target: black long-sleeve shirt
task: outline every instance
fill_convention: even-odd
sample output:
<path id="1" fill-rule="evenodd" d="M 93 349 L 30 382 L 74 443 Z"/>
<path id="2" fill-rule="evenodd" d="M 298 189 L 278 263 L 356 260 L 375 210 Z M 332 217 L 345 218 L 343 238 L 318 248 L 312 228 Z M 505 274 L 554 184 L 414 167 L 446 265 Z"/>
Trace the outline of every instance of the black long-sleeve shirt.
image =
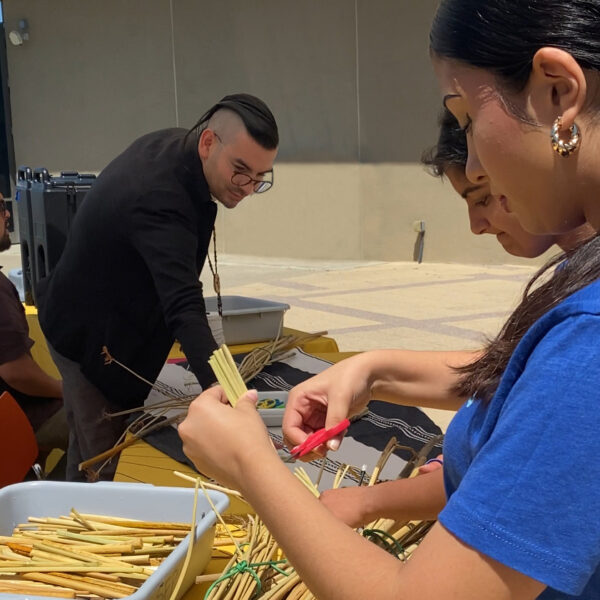
<path id="1" fill-rule="evenodd" d="M 105 365 L 101 349 L 106 346 L 112 356 L 150 381 L 155 381 L 175 338 L 179 340 L 193 371 L 204 387 L 215 380 L 207 361 L 216 344 L 208 325 L 199 275 L 205 261 L 217 210 L 206 183 L 197 149 L 197 138 L 192 135 L 184 142 L 186 131 L 182 129 L 167 129 L 148 134 L 138 139 L 104 169 L 86 196 L 74 220 L 64 252 L 54 270 L 38 292 L 40 324 L 47 339 L 58 352 L 80 364 L 83 374 L 109 397 L 126 405 L 136 404 L 148 394 L 148 386 L 115 365 Z"/>

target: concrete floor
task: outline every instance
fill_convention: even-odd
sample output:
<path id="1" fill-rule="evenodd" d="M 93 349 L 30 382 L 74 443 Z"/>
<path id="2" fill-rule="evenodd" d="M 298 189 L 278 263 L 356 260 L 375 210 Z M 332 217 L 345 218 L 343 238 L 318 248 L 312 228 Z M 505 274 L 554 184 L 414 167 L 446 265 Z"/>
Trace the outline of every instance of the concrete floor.
<path id="1" fill-rule="evenodd" d="M 421 350 L 450 350 L 478 348 L 486 337 L 495 334 L 518 299 L 526 282 L 536 270 L 536 266 L 443 264 L 404 262 L 360 262 L 303 261 L 230 255 L 219 255 L 218 264 L 223 295 L 241 295 L 287 303 L 291 308 L 285 313 L 284 325 L 309 332 L 325 330 L 336 340 L 341 351 L 355 351 L 379 348 L 399 348 Z M 20 267 L 19 245 L 15 245 L 0 256 L 5 274 L 10 269 Z M 441 427 L 445 427 L 451 415 L 443 411 L 427 411 Z M 202 275 L 206 297 L 213 295 L 211 273 L 206 268 Z"/>

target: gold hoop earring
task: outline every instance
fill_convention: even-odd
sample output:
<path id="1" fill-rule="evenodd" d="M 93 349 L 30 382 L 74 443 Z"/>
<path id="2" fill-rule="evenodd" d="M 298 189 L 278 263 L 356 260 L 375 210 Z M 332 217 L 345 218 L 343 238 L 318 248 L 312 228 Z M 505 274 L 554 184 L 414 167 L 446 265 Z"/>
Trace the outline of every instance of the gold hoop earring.
<path id="1" fill-rule="evenodd" d="M 578 126 L 574 123 L 569 129 L 570 138 L 566 141 L 560 138 L 560 133 L 562 125 L 562 116 L 559 116 L 554 122 L 551 131 L 551 141 L 553 150 L 562 157 L 568 157 L 578 149 L 581 141 L 581 135 Z"/>

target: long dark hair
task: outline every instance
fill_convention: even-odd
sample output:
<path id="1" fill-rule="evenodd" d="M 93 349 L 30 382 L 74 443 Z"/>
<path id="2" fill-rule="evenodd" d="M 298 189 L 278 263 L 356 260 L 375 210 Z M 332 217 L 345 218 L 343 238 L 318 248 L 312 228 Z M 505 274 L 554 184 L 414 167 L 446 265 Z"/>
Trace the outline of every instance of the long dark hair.
<path id="1" fill-rule="evenodd" d="M 431 174 L 437 177 L 443 177 L 449 167 L 460 167 L 464 169 L 467 163 L 468 153 L 466 137 L 465 133 L 452 113 L 448 110 L 444 108 L 441 113 L 438 120 L 440 128 L 437 144 L 424 152 L 421 158 L 421 162 L 428 167 Z"/>
<path id="2" fill-rule="evenodd" d="M 530 327 L 547 312 L 573 293 L 581 289 L 600 278 L 600 233 L 592 238 L 573 250 L 557 255 L 544 265 L 534 276 L 527 285 L 519 304 L 508 319 L 497 336 L 489 342 L 480 358 L 471 364 L 455 369 L 463 375 L 451 391 L 461 397 L 476 397 L 485 403 L 489 402 L 494 394 L 509 360 L 519 342 Z"/>
<path id="3" fill-rule="evenodd" d="M 529 0 L 525 3 L 520 0 L 442 0 L 434 19 L 430 34 L 431 51 L 439 57 L 459 60 L 472 66 L 488 70 L 496 75 L 500 90 L 512 95 L 523 90 L 529 79 L 534 55 L 541 47 L 552 46 L 568 51 L 582 68 L 600 71 L 600 0 Z M 488 343 L 481 357 L 473 363 L 457 370 L 462 376 L 452 391 L 463 397 L 475 396 L 485 402 L 490 402 L 511 355 L 526 332 L 539 318 L 570 295 L 600 278 L 600 237 L 596 236 L 568 253 L 559 255 L 542 267 L 526 287 L 521 301 L 498 335 Z M 519 116 L 513 102 L 507 102 L 507 107 Z"/>
<path id="4" fill-rule="evenodd" d="M 504 86 L 515 92 L 521 91 L 527 83 L 531 70 L 533 57 L 540 48 L 548 46 L 560 48 L 571 54 L 582 68 L 600 70 L 600 3 L 596 0 L 486 0 L 442 0 L 434 18 L 430 33 L 430 46 L 432 51 L 441 57 L 456 59 L 494 73 L 501 79 Z"/>
<path id="5" fill-rule="evenodd" d="M 265 149 L 272 150 L 278 147 L 279 139 L 277 123 L 271 111 L 263 101 L 253 95 L 241 93 L 226 96 L 204 113 L 200 118 L 190 129 L 186 137 L 195 132 L 199 134 L 214 114 L 221 109 L 226 109 L 235 112 L 242 120 L 246 129 L 252 138 Z"/>

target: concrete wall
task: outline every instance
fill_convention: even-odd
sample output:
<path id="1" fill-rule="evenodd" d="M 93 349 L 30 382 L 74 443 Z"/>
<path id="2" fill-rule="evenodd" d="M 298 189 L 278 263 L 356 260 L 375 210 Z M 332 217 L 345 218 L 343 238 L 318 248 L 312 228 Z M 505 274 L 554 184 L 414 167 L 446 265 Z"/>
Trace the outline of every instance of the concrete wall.
<path id="1" fill-rule="evenodd" d="M 426 226 L 423 261 L 492 264 L 527 264 L 532 262 L 506 255 L 493 235 L 473 236 L 469 229 L 465 202 L 448 185 L 428 175 L 419 164 L 358 164 L 312 165 L 309 170 L 305 165 L 284 163 L 277 167 L 277 184 L 268 194 L 250 197 L 234 210 L 221 210 L 217 220 L 218 248 L 225 252 L 275 257 L 282 256 L 309 258 L 397 261 L 414 260 L 417 235 L 413 229 L 414 220 L 424 220 Z"/>
<path id="2" fill-rule="evenodd" d="M 10 0 L 3 2 L 6 32 L 16 27 L 18 19 L 28 19 L 30 39 L 19 48 L 7 43 L 16 163 L 57 170 L 99 171 L 136 137 L 151 130 L 171 126 L 190 126 L 206 108 L 228 92 L 245 91 L 259 95 L 269 104 L 279 121 L 281 144 L 274 189 L 264 196 L 251 198 L 234 211 L 221 211 L 218 223 L 219 247 L 226 252 L 258 255 L 361 260 L 413 260 L 417 235 L 411 227 L 414 220 L 426 221 L 424 261 L 513 262 L 492 239 L 476 239 L 469 234 L 463 202 L 446 186 L 427 175 L 418 163 L 422 150 L 435 141 L 439 95 L 428 60 L 427 35 L 436 0 L 169 0 Z"/>

